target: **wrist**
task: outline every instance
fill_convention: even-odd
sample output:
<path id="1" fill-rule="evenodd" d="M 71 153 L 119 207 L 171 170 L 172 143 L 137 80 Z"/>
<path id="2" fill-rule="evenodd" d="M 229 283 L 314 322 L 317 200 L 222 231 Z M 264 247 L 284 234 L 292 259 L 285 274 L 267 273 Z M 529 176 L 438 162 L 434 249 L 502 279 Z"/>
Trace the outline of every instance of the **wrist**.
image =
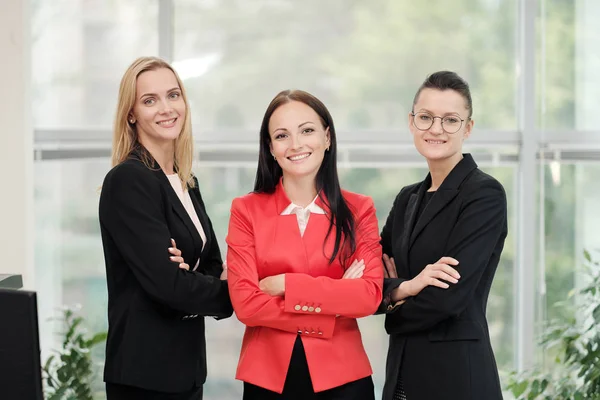
<path id="1" fill-rule="evenodd" d="M 399 285 L 399 289 L 403 292 L 404 296 L 404 298 L 409 297 L 415 296 L 414 283 L 412 280 L 406 280 Z M 403 299 L 398 299 L 401 300 Z"/>

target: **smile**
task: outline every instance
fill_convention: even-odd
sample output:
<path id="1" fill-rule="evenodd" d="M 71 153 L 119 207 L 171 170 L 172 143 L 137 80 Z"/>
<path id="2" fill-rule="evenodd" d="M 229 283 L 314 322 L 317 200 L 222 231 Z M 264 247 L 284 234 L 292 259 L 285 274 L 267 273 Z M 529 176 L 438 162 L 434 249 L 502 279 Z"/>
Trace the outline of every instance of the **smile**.
<path id="1" fill-rule="evenodd" d="M 439 144 L 443 144 L 447 142 L 446 141 L 440 140 L 427 140 L 425 141 L 429 144 L 433 144 L 435 145 Z"/>
<path id="2" fill-rule="evenodd" d="M 290 161 L 300 161 L 305 159 L 311 155 L 311 153 L 304 153 L 298 155 L 287 157 Z"/>
<path id="3" fill-rule="evenodd" d="M 158 125 L 164 127 L 170 127 L 174 125 L 177 119 L 178 118 L 174 118 L 172 119 L 166 120 L 157 122 Z"/>

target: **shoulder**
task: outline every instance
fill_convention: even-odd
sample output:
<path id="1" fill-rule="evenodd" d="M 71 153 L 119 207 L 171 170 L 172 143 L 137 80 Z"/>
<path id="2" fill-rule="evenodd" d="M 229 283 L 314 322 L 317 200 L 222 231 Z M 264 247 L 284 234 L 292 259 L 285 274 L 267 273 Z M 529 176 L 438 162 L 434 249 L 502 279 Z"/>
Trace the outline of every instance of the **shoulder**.
<path id="1" fill-rule="evenodd" d="M 132 194 L 132 192 L 150 192 L 156 195 L 160 190 L 160 182 L 156 175 L 155 171 L 151 170 L 140 161 L 135 159 L 129 159 L 112 168 L 107 174 L 102 185 L 101 195 L 105 195 L 110 192 L 116 196 L 127 196 Z"/>
<path id="2" fill-rule="evenodd" d="M 147 178 L 149 179 L 153 177 L 153 172 L 140 161 L 132 158 L 133 159 L 128 159 L 112 168 L 107 174 L 105 178 L 105 184 L 110 183 L 117 183 L 123 181 L 129 181 L 132 179 L 142 179 Z"/>
<path id="3" fill-rule="evenodd" d="M 274 200 L 274 196 L 272 194 L 251 192 L 245 195 L 237 197 L 233 199 L 231 207 L 232 211 L 245 211 L 252 212 L 264 209 L 265 205 L 266 204 Z"/>
<path id="4" fill-rule="evenodd" d="M 363 194 L 352 192 L 346 190 L 342 190 L 342 195 L 344 199 L 348 206 L 355 216 L 355 218 L 361 219 L 362 217 L 370 212 L 374 214 L 376 210 L 373 199 L 369 196 Z"/>
<path id="5" fill-rule="evenodd" d="M 496 178 L 476 168 L 464 182 L 461 188 L 465 196 L 474 196 L 478 197 L 485 196 L 499 196 L 506 199 L 506 194 L 503 186 Z"/>

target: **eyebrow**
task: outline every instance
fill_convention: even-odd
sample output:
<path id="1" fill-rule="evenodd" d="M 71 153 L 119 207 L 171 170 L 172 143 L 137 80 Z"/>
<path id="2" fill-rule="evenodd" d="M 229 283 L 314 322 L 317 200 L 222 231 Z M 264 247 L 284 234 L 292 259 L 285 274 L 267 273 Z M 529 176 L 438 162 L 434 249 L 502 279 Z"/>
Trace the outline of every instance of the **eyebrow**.
<path id="1" fill-rule="evenodd" d="M 307 124 L 313 124 L 315 123 L 311 121 L 307 121 L 298 125 L 298 129 L 299 128 Z M 280 130 L 287 131 L 287 129 L 282 127 L 283 128 L 278 128 L 273 131 L 273 133 L 274 133 Z"/>
<path id="2" fill-rule="evenodd" d="M 157 96 L 157 94 L 155 93 L 143 93 L 139 98 L 141 99 L 148 96 Z M 180 87 L 175 87 L 170 89 L 165 93 L 169 93 L 176 90 L 181 90 Z"/>
<path id="3" fill-rule="evenodd" d="M 443 116 L 454 115 L 461 117 L 460 113 L 456 112 L 448 112 L 444 114 L 443 115 Z M 435 114 L 431 111 L 427 109 L 422 108 L 417 112 L 426 112 L 433 115 Z"/>

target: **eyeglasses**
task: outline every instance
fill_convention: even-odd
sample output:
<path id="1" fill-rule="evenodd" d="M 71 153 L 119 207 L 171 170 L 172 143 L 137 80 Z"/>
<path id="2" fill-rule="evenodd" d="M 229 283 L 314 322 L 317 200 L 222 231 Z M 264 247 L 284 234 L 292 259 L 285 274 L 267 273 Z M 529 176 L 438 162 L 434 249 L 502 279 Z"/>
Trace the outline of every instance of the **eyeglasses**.
<path id="1" fill-rule="evenodd" d="M 429 113 L 425 112 L 421 112 L 417 113 L 412 112 L 411 114 L 413 117 L 413 125 L 418 129 L 422 131 L 429 130 L 432 126 L 436 118 L 440 118 L 442 128 L 446 133 L 452 134 L 458 132 L 462 126 L 464 119 L 462 119 L 457 116 L 451 115 L 443 117 L 434 116 Z"/>

